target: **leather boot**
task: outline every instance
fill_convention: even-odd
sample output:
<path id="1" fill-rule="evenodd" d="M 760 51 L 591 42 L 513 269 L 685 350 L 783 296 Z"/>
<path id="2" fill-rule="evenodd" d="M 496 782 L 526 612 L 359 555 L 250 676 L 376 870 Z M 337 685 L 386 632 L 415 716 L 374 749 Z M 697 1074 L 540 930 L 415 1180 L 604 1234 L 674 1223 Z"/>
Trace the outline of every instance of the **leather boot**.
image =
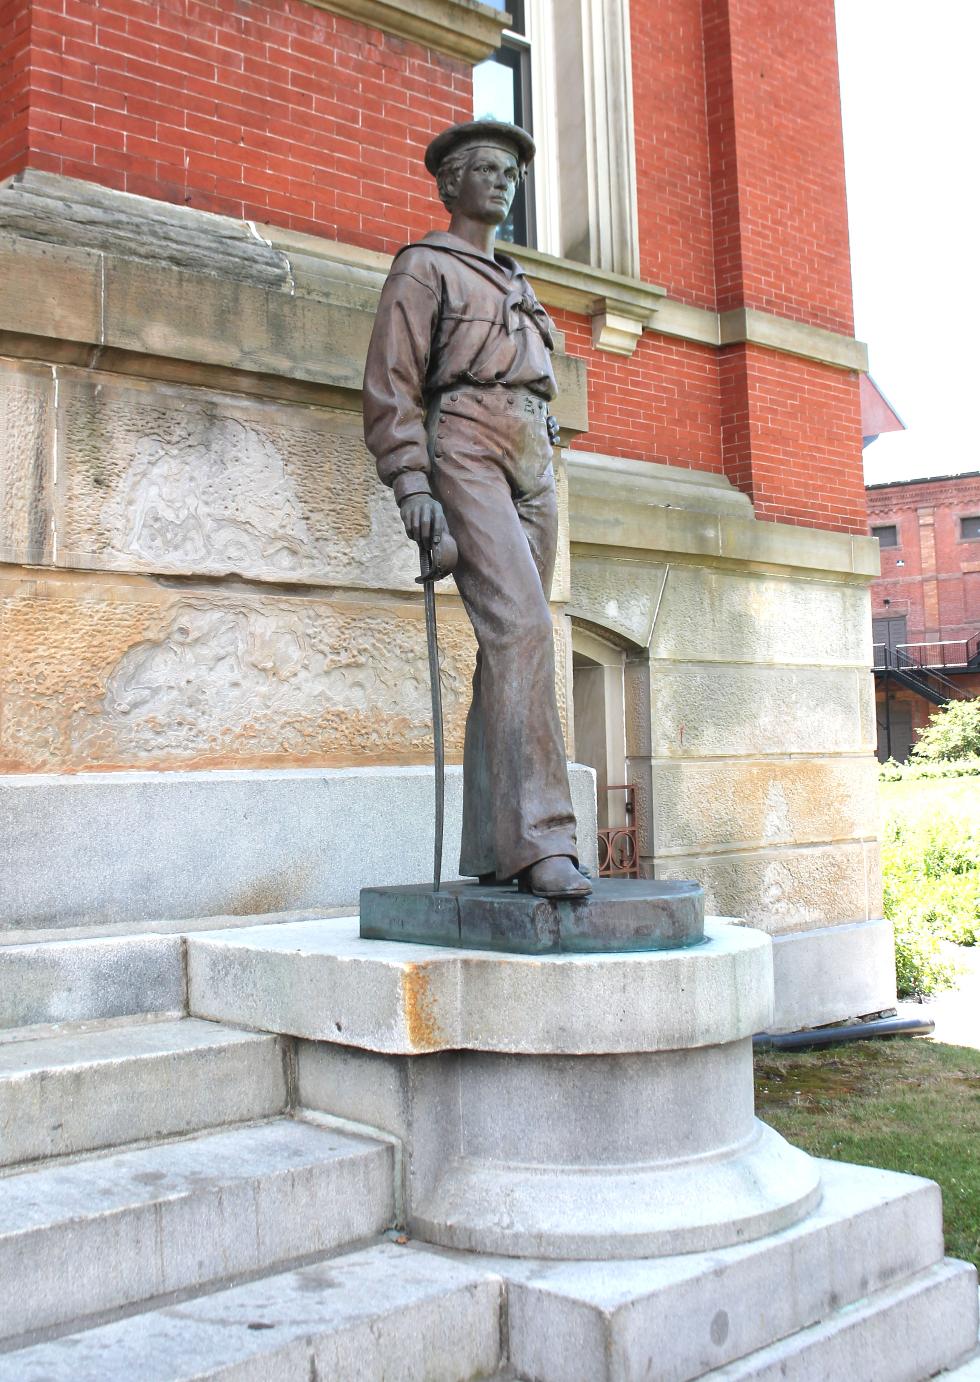
<path id="1" fill-rule="evenodd" d="M 538 861 L 522 872 L 519 879 L 519 891 L 554 899 L 585 897 L 592 893 L 592 886 L 587 877 L 583 876 L 570 856 L 556 855 Z"/>

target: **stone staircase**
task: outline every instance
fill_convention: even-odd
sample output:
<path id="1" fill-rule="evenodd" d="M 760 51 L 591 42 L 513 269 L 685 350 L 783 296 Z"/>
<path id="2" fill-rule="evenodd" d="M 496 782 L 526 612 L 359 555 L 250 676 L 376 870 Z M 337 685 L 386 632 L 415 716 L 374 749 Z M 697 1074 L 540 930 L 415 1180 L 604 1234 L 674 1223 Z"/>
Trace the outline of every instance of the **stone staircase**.
<path id="1" fill-rule="evenodd" d="M 382 1238 L 396 1218 L 392 1142 L 350 1135 L 291 1109 L 291 1043 L 276 1035 L 245 1031 L 156 1008 L 184 993 L 179 939 L 151 937 L 3 948 L 0 959 L 0 1379 L 124 1380 L 280 1377 L 380 1377 L 395 1357 L 402 1375 L 449 1379 L 492 1376 L 500 1366 L 501 1280 L 488 1270 L 413 1252 Z"/>
<path id="2" fill-rule="evenodd" d="M 187 1015 L 184 944 L 178 937 L 150 936 L 0 948 L 0 1382 L 328 1382 L 518 1378 L 533 1382 L 631 1382 L 632 1378 L 826 1382 L 918 1382 L 962 1358 L 975 1340 L 975 1278 L 962 1264 L 944 1261 L 937 1190 L 917 1178 L 826 1163 L 821 1207 L 789 1229 L 733 1248 L 646 1261 L 534 1262 L 429 1249 L 398 1234 L 404 1149 L 392 1129 L 371 1131 L 343 1121 L 328 1080 L 319 1081 L 316 1110 L 297 1107 L 297 1055 L 315 1059 L 316 1043 Z M 302 962 L 293 942 L 282 963 Z"/>

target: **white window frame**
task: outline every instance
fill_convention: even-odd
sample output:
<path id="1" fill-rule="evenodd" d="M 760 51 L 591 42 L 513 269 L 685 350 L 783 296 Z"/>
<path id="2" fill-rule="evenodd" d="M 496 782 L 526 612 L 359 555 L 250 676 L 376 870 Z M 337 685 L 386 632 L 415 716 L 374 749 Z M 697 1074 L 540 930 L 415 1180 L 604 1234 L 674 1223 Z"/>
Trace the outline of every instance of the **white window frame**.
<path id="1" fill-rule="evenodd" d="M 636 279 L 639 275 L 638 215 L 629 0 L 525 0 L 526 39 L 530 45 L 532 123 L 538 151 L 535 161 L 536 234 L 538 250 L 559 257 L 568 257 L 561 226 L 562 178 L 573 177 L 567 149 L 564 175 L 560 142 L 557 59 L 555 38 L 556 24 L 581 24 L 582 90 L 584 121 L 584 148 L 571 155 L 578 177 L 584 155 L 590 264 L 595 267 Z M 572 73 L 562 72 L 562 83 L 571 79 Z M 565 189 L 574 196 L 574 187 Z"/>

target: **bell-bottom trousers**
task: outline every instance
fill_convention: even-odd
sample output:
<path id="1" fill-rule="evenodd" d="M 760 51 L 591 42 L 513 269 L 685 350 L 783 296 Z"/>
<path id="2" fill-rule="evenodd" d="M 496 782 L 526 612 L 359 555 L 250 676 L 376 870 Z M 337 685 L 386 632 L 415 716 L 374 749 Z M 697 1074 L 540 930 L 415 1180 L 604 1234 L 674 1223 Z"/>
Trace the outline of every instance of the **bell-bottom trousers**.
<path id="1" fill-rule="evenodd" d="M 427 410 L 432 490 L 441 504 L 460 555 L 454 579 L 477 636 L 478 651 L 464 745 L 463 819 L 460 873 L 465 876 L 493 874 L 504 880 L 548 855 L 578 855 L 565 752 L 555 692 L 554 633 L 548 600 L 557 547 L 557 508 L 551 446 L 547 429 L 547 403 L 528 391 L 498 387 L 454 389 L 433 397 Z"/>

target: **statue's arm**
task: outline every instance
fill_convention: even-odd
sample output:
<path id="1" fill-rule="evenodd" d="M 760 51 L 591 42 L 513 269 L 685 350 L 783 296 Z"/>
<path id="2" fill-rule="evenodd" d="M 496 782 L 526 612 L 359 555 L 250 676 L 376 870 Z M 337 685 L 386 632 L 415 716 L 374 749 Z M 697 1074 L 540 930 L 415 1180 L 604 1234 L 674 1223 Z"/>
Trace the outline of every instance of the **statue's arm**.
<path id="1" fill-rule="evenodd" d="M 379 478 L 391 488 L 400 504 L 411 495 L 429 495 L 429 459 L 425 426 L 424 388 L 433 340 L 439 320 L 440 299 L 437 288 L 412 272 L 397 271 L 389 275 L 382 292 L 367 357 L 363 388 L 364 431 L 366 443 L 376 462 Z"/>

